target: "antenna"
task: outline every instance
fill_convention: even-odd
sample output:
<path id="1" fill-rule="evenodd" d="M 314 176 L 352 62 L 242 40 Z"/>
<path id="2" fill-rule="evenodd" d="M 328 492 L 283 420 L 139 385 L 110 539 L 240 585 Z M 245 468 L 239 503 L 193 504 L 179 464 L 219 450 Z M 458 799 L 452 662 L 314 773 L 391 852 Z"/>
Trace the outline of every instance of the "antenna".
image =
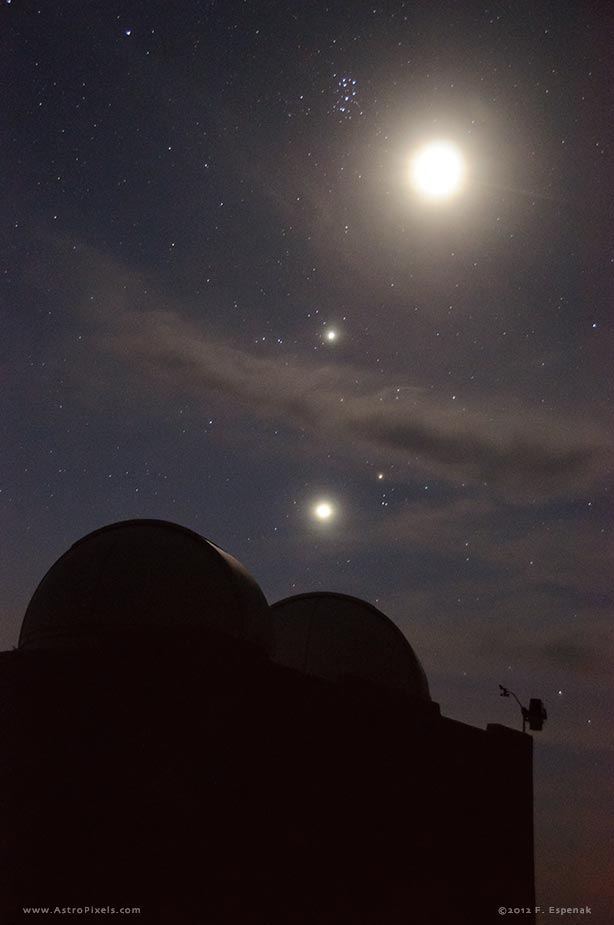
<path id="1" fill-rule="evenodd" d="M 523 726 L 522 727 L 523 734 L 526 730 L 526 724 L 528 721 L 530 730 L 535 731 L 542 731 L 544 722 L 547 720 L 547 712 L 541 699 L 535 698 L 530 699 L 528 708 L 522 704 L 516 694 L 499 683 L 500 692 L 500 696 L 505 697 L 514 697 L 521 710 Z"/>

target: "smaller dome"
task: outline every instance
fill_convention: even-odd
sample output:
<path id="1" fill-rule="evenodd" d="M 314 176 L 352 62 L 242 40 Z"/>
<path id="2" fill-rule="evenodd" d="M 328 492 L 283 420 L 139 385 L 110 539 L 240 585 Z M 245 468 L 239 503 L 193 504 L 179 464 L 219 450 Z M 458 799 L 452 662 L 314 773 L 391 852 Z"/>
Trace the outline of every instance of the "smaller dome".
<path id="1" fill-rule="evenodd" d="M 85 639 L 96 640 L 128 631 L 167 630 L 212 630 L 242 641 L 268 654 L 272 648 L 272 627 L 268 604 L 256 581 L 235 558 L 191 530 L 169 522 L 156 520 L 131 520 L 112 524 L 95 531 L 75 543 L 49 570 L 38 586 L 27 609 L 21 629 L 19 645 L 26 648 L 43 648 L 74 644 Z"/>
<path id="2" fill-rule="evenodd" d="M 275 633 L 275 658 L 280 664 L 335 682 L 350 678 L 366 681 L 404 694 L 413 699 L 430 701 L 428 682 L 420 661 L 400 629 L 383 613 L 367 602 L 348 595 L 329 592 L 315 592 L 289 597 L 271 606 Z"/>

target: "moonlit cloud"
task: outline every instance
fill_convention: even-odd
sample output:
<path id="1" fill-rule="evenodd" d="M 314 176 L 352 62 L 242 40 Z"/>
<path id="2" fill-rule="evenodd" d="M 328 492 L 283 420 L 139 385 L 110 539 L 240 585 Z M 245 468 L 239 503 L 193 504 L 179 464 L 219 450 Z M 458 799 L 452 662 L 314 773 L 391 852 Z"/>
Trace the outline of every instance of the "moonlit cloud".
<path id="1" fill-rule="evenodd" d="M 342 453 L 357 441 L 367 448 L 375 449 L 386 459 L 404 465 L 410 460 L 419 468 L 451 481 L 468 480 L 523 496 L 538 492 L 545 497 L 567 491 L 582 492 L 608 470 L 609 456 L 607 436 L 578 422 L 560 422 L 530 408 L 517 408 L 514 412 L 494 414 L 487 410 L 487 401 L 482 400 L 483 410 L 452 410 L 448 401 L 438 402 L 420 391 L 416 384 L 403 383 L 409 394 L 405 401 L 396 401 L 400 386 L 385 388 L 370 375 L 347 365 L 310 361 L 293 355 L 258 353 L 206 331 L 193 321 L 166 307 L 132 312 L 127 306 L 119 310 L 114 286 L 123 294 L 121 268 L 115 265 L 113 278 L 117 280 L 101 297 L 101 305 L 96 309 L 92 346 L 100 354 L 112 355 L 124 363 L 124 375 L 133 381 L 133 395 L 157 393 L 160 399 L 181 395 L 197 402 L 211 395 L 228 403 L 228 408 L 263 419 L 283 420 L 290 427 L 311 429 L 315 436 L 334 440 Z M 359 393 L 353 384 L 357 379 L 364 383 Z"/>
<path id="2" fill-rule="evenodd" d="M 418 382 L 397 382 L 386 386 L 370 372 L 336 360 L 332 353 L 306 358 L 288 351 L 272 353 L 238 344 L 186 317 L 177 304 L 157 292 L 155 284 L 133 270 L 81 244 L 80 269 L 73 281 L 66 282 L 62 269 L 63 241 L 53 243 L 58 284 L 71 286 L 70 298 L 87 327 L 90 349 L 99 359 L 93 369 L 89 359 L 81 371 L 82 387 L 95 380 L 97 393 L 128 395 L 135 408 L 162 407 L 180 397 L 195 404 L 213 399 L 224 403 L 227 415 L 249 415 L 255 420 L 276 421 L 291 429 L 311 431 L 314 440 L 332 442 L 351 467 L 356 445 L 398 467 L 404 478 L 414 478 L 419 472 L 454 483 L 467 482 L 521 500 L 536 496 L 547 498 L 569 493 L 580 496 L 612 469 L 613 447 L 607 431 L 578 419 L 561 420 L 525 403 L 517 402 L 507 411 L 498 411 L 496 396 L 481 395 L 479 407 L 451 405 L 448 395 L 439 401 Z M 105 374 L 105 358 L 121 364 Z M 137 311 L 131 306 L 137 295 L 141 304 Z"/>

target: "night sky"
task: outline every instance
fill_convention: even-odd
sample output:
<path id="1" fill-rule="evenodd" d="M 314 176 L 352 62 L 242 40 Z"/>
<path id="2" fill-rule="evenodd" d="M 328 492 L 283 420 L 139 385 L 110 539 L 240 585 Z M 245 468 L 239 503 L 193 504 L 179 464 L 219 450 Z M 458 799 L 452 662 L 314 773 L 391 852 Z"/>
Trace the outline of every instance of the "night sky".
<path id="1" fill-rule="evenodd" d="M 289 2 L 4 1 L 0 9 L 2 405 L 0 647 L 15 646 L 26 604 L 47 567 L 80 536 L 106 523 L 140 516 L 173 520 L 199 532 L 240 558 L 272 601 L 307 590 L 340 590 L 373 601 L 400 626 L 419 655 L 443 714 L 472 724 L 522 724 L 517 704 L 498 696 L 498 683 L 545 701 L 550 719 L 535 739 L 537 886 L 541 905 L 592 905 L 594 925 L 614 918 L 610 868 L 612 579 L 612 375 L 614 75 L 614 8 L 606 2 Z M 464 181 L 449 197 L 430 198 L 411 180 L 415 152 L 432 141 L 452 143 L 464 161 Z M 313 507 L 326 501 L 332 516 L 319 521 Z M 513 782 L 501 778 L 501 799 Z"/>

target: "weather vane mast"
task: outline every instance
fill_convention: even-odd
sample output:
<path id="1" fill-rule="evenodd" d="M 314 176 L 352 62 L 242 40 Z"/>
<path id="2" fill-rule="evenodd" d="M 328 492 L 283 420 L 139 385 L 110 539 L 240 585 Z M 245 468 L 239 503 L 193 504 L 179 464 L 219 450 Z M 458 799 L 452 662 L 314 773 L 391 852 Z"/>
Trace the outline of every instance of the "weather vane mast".
<path id="1" fill-rule="evenodd" d="M 502 698 L 512 696 L 520 706 L 523 723 L 522 728 L 523 734 L 526 730 L 526 723 L 529 722 L 529 728 L 533 731 L 541 731 L 547 718 L 547 712 L 541 699 L 535 698 L 530 699 L 528 708 L 523 705 L 515 693 L 500 684 L 499 686 Z"/>

